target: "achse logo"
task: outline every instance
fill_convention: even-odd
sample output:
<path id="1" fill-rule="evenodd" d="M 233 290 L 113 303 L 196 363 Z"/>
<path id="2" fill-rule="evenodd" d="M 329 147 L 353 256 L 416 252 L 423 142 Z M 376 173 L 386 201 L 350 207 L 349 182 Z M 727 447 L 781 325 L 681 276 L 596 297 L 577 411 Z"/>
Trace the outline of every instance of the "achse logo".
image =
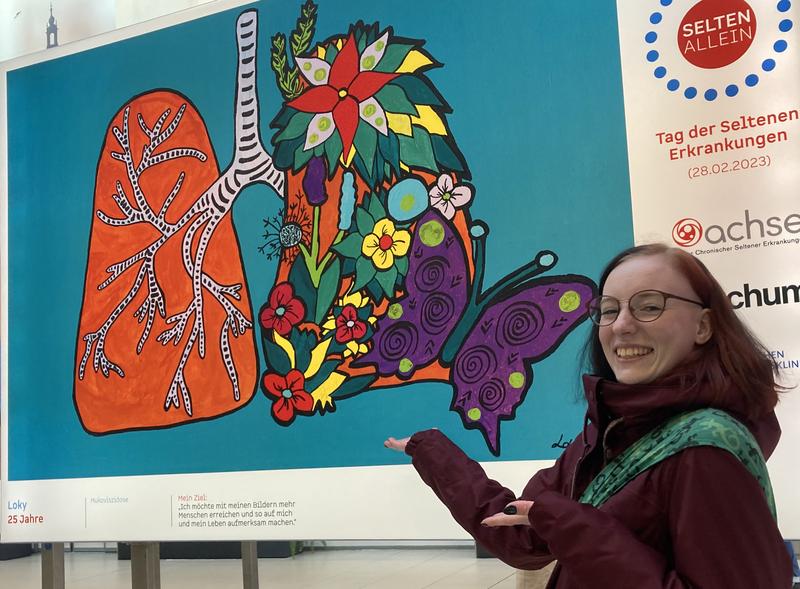
<path id="1" fill-rule="evenodd" d="M 697 244 L 701 239 L 703 232 L 702 226 L 696 219 L 690 218 L 684 218 L 675 223 L 672 233 L 672 237 L 675 243 L 684 247 L 689 247 Z"/>
<path id="2" fill-rule="evenodd" d="M 673 242 L 682 247 L 691 247 L 697 244 L 702 240 L 711 245 L 725 244 L 729 242 L 737 242 L 759 240 L 763 240 L 769 237 L 781 237 L 784 233 L 793 234 L 800 234 L 800 213 L 792 213 L 784 217 L 778 216 L 770 216 L 763 220 L 757 216 L 751 215 L 750 209 L 745 209 L 743 213 L 743 219 L 724 224 L 709 224 L 704 227 L 698 219 L 687 217 L 681 219 L 674 224 L 672 231 Z M 778 245 L 782 243 L 767 241 L 763 245 Z M 797 242 L 798 238 L 792 238 L 791 242 Z"/>

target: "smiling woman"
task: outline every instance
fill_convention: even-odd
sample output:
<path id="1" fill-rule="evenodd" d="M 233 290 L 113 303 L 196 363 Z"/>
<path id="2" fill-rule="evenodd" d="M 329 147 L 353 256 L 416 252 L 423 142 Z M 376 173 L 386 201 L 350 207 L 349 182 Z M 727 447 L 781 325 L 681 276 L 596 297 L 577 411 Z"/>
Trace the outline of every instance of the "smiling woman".
<path id="1" fill-rule="evenodd" d="M 634 247 L 617 255 L 603 271 L 599 285 L 601 295 L 590 301 L 588 310 L 594 324 L 585 350 L 592 375 L 583 376 L 588 408 L 584 432 L 569 444 L 554 466 L 536 473 L 517 500 L 513 492 L 488 479 L 482 468 L 437 430 L 427 430 L 401 440 L 389 438 L 385 446 L 408 453 L 422 478 L 446 505 L 458 523 L 491 552 L 514 567 L 534 570 L 558 560 L 547 589 L 607 588 L 738 589 L 764 587 L 788 589 L 791 585 L 791 565 L 776 524 L 774 500 L 765 462 L 776 446 L 781 433 L 773 409 L 777 401 L 774 360 L 736 316 L 725 292 L 701 262 L 684 251 L 657 244 Z"/>

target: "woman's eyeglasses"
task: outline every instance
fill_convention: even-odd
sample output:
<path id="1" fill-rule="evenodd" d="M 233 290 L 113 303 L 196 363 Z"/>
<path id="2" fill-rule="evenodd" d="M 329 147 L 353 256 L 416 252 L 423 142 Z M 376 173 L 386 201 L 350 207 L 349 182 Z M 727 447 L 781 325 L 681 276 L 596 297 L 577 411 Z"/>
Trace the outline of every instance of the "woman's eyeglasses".
<path id="1" fill-rule="evenodd" d="M 627 302 L 628 308 L 632 316 L 640 322 L 652 322 L 659 318 L 664 311 L 668 299 L 676 299 L 706 308 L 703 303 L 676 295 L 652 289 L 637 292 L 626 301 L 610 296 L 597 296 L 588 303 L 589 316 L 592 321 L 599 326 L 608 326 L 615 322 L 620 313 L 622 303 Z"/>

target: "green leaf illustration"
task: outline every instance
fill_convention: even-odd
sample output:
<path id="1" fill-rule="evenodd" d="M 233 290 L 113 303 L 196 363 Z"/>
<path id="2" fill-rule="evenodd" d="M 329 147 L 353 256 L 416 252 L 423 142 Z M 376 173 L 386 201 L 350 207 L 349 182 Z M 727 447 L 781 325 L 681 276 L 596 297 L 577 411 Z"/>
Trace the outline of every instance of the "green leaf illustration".
<path id="1" fill-rule="evenodd" d="M 384 109 L 389 112 L 413 115 L 418 116 L 418 111 L 411 101 L 410 102 L 405 92 L 401 87 L 389 83 L 376 93 L 375 97 Z"/>
<path id="2" fill-rule="evenodd" d="M 358 233 L 352 233 L 346 237 L 340 242 L 332 246 L 332 249 L 344 257 L 349 258 L 356 258 L 361 255 L 361 250 L 363 239 Z"/>
<path id="3" fill-rule="evenodd" d="M 262 338 L 261 337 L 266 361 L 269 368 L 268 372 L 273 372 L 282 375 L 286 375 L 292 368 L 290 360 L 287 354 L 282 348 L 272 341 L 271 336 L 272 330 L 268 330 Z"/>
<path id="4" fill-rule="evenodd" d="M 287 126 L 275 137 L 274 141 L 278 142 L 299 137 L 305 134 L 314 115 L 311 113 L 297 112 L 290 120 Z"/>
<path id="5" fill-rule="evenodd" d="M 382 219 L 387 217 L 387 213 L 378 195 L 374 193 L 370 198 L 369 202 L 368 207 L 369 212 L 375 220 L 376 222 Z"/>
<path id="6" fill-rule="evenodd" d="M 338 389 L 331 394 L 331 397 L 337 399 L 343 399 L 354 396 L 362 392 L 365 392 L 371 384 L 377 380 L 377 375 L 363 375 L 351 378 L 343 382 Z"/>
<path id="7" fill-rule="evenodd" d="M 354 139 L 354 143 L 357 151 L 360 155 L 364 163 L 366 171 L 370 172 L 373 168 L 374 164 L 375 153 L 377 148 L 377 132 L 372 126 L 365 122 L 361 121 L 358 126 Z M 372 174 L 367 174 L 367 180 L 370 185 L 374 184 L 374 180 L 371 178 Z"/>
<path id="8" fill-rule="evenodd" d="M 295 295 L 301 299 L 305 306 L 306 313 L 304 319 L 309 320 L 313 320 L 314 310 L 316 306 L 317 291 L 312 282 L 305 260 L 303 256 L 298 256 L 295 260 L 289 274 L 289 281 L 292 285 Z"/>
<path id="9" fill-rule="evenodd" d="M 356 218 L 358 230 L 361 236 L 365 236 L 372 232 L 374 228 L 376 220 L 371 216 L 367 210 L 359 206 L 356 210 Z"/>
<path id="10" fill-rule="evenodd" d="M 407 255 L 402 257 L 395 257 L 395 266 L 399 274 L 403 276 L 406 276 L 408 272 L 409 260 Z"/>
<path id="11" fill-rule="evenodd" d="M 462 156 L 460 158 L 460 153 L 456 153 L 442 136 L 436 135 L 431 135 L 431 143 L 434 153 L 434 157 L 441 167 L 458 172 L 468 172 Z"/>
<path id="12" fill-rule="evenodd" d="M 381 72 L 392 72 L 396 71 L 408 54 L 414 47 L 414 45 L 396 43 L 388 44 L 383 56 L 374 69 L 374 71 Z"/>
<path id="13" fill-rule="evenodd" d="M 409 100 L 414 103 L 434 106 L 445 107 L 446 105 L 439 97 L 429 82 L 422 77 L 409 74 L 399 76 L 392 81 L 392 84 L 402 88 Z"/>
<path id="14" fill-rule="evenodd" d="M 375 277 L 387 298 L 393 298 L 395 293 L 395 288 L 394 288 L 398 273 L 397 267 L 392 266 L 392 267 L 385 271 L 377 272 Z"/>
<path id="15" fill-rule="evenodd" d="M 338 258 L 334 258 L 330 264 L 321 275 L 317 298 L 315 316 L 315 323 L 320 324 L 323 322 L 338 292 L 341 278 L 341 263 Z"/>
<path id="16" fill-rule="evenodd" d="M 356 270 L 354 282 L 351 288 L 351 292 L 355 292 L 361 289 L 375 278 L 377 270 L 371 260 L 371 259 L 361 256 L 356 261 Z"/>
<path id="17" fill-rule="evenodd" d="M 413 137 L 399 136 L 400 154 L 400 159 L 409 166 L 423 168 L 435 172 L 439 171 L 434 154 L 429 133 L 422 127 L 413 126 Z"/>

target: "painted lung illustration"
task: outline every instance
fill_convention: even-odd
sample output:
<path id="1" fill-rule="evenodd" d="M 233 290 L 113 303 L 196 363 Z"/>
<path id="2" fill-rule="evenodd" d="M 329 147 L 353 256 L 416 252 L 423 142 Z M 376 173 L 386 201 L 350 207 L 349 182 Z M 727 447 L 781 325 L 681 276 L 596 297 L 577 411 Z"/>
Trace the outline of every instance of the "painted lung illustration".
<path id="1" fill-rule="evenodd" d="M 270 65 L 283 100 L 272 122 L 271 155 L 261 140 L 257 84 L 257 10 L 240 13 L 236 24 L 237 62 L 234 109 L 235 149 L 231 163 L 221 171 L 202 119 L 187 98 L 174 91 L 152 91 L 132 99 L 117 112 L 109 126 L 99 159 L 85 284 L 75 360 L 75 404 L 85 429 L 94 433 L 169 426 L 222 415 L 243 406 L 259 388 L 270 404 L 273 422 L 288 427 L 299 417 L 322 416 L 337 410 L 340 402 L 369 390 L 419 382 L 443 381 L 453 386 L 450 409 L 459 413 L 465 428 L 480 430 L 491 453 L 500 454 L 502 421 L 511 420 L 533 384 L 533 364 L 554 352 L 566 336 L 587 318 L 586 304 L 596 289 L 583 275 L 540 276 L 556 265 L 557 255 L 547 250 L 531 255 L 522 266 L 484 290 L 483 282 L 489 227 L 469 213 L 477 191 L 446 117 L 453 112 L 426 73 L 440 65 L 423 47 L 425 42 L 394 35 L 393 29 L 360 23 L 315 44 L 317 5 L 306 0 L 292 33 L 271 37 Z M 264 243 L 239 245 L 230 212 L 239 193 L 253 183 L 268 183 L 280 199 L 264 221 Z M 277 264 L 275 283 L 266 297 L 250 301 L 240 247 L 257 249 Z M 256 335 L 264 352 L 263 364 L 257 356 Z"/>
<path id="2" fill-rule="evenodd" d="M 167 426 L 216 416 L 235 410 L 253 397 L 259 370 L 252 325 L 252 312 L 237 238 L 229 212 L 235 198 L 246 186 L 260 181 L 282 190 L 283 174 L 276 170 L 260 141 L 255 86 L 256 12 L 242 13 L 236 28 L 239 57 L 236 86 L 234 161 L 220 172 L 203 119 L 186 97 L 171 91 L 151 91 L 135 98 L 121 108 L 109 125 L 98 162 L 84 292 L 75 357 L 74 400 L 83 426 L 92 433 Z"/>

